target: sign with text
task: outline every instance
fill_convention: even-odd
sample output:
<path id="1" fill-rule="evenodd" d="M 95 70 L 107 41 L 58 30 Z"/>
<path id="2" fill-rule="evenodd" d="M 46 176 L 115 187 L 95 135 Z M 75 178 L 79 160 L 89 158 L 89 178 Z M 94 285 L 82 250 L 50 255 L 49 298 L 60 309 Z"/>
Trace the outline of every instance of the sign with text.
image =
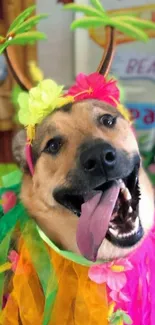
<path id="1" fill-rule="evenodd" d="M 155 104 L 147 103 L 126 103 L 126 106 L 129 110 L 130 111 L 135 122 L 135 126 L 137 130 L 147 130 L 155 128 Z"/>
<path id="2" fill-rule="evenodd" d="M 112 68 L 112 73 L 118 77 L 122 79 L 136 79 L 134 78 L 143 79 L 149 79 L 155 81 L 155 56 L 153 55 L 142 53 L 137 53 L 133 51 L 134 52 L 127 52 L 122 55 L 120 54 L 116 55 Z"/>

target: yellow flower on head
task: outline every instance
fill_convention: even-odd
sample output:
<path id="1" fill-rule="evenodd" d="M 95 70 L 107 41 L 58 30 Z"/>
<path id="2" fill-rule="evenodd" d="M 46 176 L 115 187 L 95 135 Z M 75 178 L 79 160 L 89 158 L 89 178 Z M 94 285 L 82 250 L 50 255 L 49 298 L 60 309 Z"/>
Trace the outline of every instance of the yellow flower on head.
<path id="1" fill-rule="evenodd" d="M 123 105 L 119 104 L 118 103 L 117 108 L 122 115 L 127 121 L 131 122 L 131 117 L 129 112 Z"/>
<path id="2" fill-rule="evenodd" d="M 57 104 L 61 102 L 62 105 L 68 101 L 73 101 L 73 97 L 71 96 L 62 99 L 63 91 L 63 86 L 59 86 L 55 81 L 48 79 L 40 82 L 37 86 L 32 88 L 29 93 L 21 92 L 18 97 L 18 103 L 20 108 L 18 114 L 20 123 L 26 127 L 27 131 L 27 137 L 31 143 L 35 136 L 35 125 L 41 123 L 45 117 L 49 115 L 52 111 L 58 107 Z"/>
<path id="3" fill-rule="evenodd" d="M 57 108 L 63 107 L 61 106 L 65 105 L 69 103 L 73 103 L 74 101 L 74 97 L 72 96 L 65 96 L 67 97 L 62 97 L 58 98 L 57 102 L 57 106 L 56 104 Z"/>
<path id="4" fill-rule="evenodd" d="M 27 131 L 27 138 L 29 142 L 30 140 L 30 144 L 35 138 L 35 126 L 33 125 L 29 125 L 26 127 Z"/>
<path id="5" fill-rule="evenodd" d="M 29 65 L 29 70 L 32 80 L 36 83 L 40 82 L 41 80 L 42 82 L 44 75 L 43 77 L 43 72 L 41 70 L 37 65 L 35 61 L 30 61 L 28 65 Z"/>
<path id="6" fill-rule="evenodd" d="M 131 115 L 127 109 L 121 104 L 113 97 L 111 95 L 112 100 L 114 101 L 117 106 L 118 111 L 120 112 L 125 119 L 129 122 L 131 122 Z"/>

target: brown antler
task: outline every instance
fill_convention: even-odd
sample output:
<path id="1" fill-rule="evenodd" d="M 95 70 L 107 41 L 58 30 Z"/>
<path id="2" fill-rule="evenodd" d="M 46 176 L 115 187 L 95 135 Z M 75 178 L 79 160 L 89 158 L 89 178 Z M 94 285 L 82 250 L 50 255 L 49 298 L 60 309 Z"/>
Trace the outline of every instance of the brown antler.
<path id="1" fill-rule="evenodd" d="M 108 74 L 110 70 L 112 63 L 115 51 L 116 43 L 115 30 L 116 29 L 110 26 L 108 26 L 106 27 L 107 37 L 107 46 L 105 50 L 102 58 L 98 68 L 97 71 L 98 72 L 106 77 Z"/>
<path id="2" fill-rule="evenodd" d="M 18 61 L 14 48 L 10 46 L 4 51 L 4 54 L 6 58 L 8 65 L 11 71 L 14 78 L 21 88 L 26 91 L 29 91 L 33 86 L 31 82 L 29 80 L 24 74 L 21 70 L 19 64 L 18 65 Z"/>

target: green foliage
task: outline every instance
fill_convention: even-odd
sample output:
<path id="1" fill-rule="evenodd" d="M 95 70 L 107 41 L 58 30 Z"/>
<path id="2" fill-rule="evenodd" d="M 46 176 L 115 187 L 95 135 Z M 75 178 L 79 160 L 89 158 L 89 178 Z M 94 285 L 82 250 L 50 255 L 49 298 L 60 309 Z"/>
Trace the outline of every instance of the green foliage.
<path id="1" fill-rule="evenodd" d="M 32 13 L 36 8 L 36 5 L 33 5 L 22 12 L 17 16 L 10 26 L 9 31 L 8 29 L 8 33 L 12 31 L 15 27 L 16 28 L 22 24 Z"/>
<path id="2" fill-rule="evenodd" d="M 11 32 L 17 34 L 26 32 L 30 30 L 37 25 L 40 21 L 41 20 L 48 17 L 48 15 L 44 14 L 39 14 L 41 15 L 34 16 L 28 19 L 18 26 L 14 28 Z"/>
<path id="3" fill-rule="evenodd" d="M 100 4 L 100 0 L 90 0 L 91 3 L 94 7 L 100 11 L 105 12 L 105 11 L 101 3 Z"/>
<path id="4" fill-rule="evenodd" d="M 91 6 L 86 6 L 75 4 L 71 4 L 65 5 L 65 9 L 71 10 L 75 12 L 80 12 L 84 14 L 84 17 L 76 20 L 71 24 L 71 29 L 82 28 L 88 29 L 93 28 L 110 26 L 115 28 L 126 35 L 133 38 L 144 42 L 148 40 L 148 36 L 145 30 L 148 29 L 155 29 L 155 23 L 142 19 L 136 17 L 136 14 L 118 13 L 108 15 L 99 0 L 90 0 Z"/>
<path id="5" fill-rule="evenodd" d="M 116 28 L 121 32 L 133 38 L 133 36 L 134 34 L 134 38 L 145 42 L 146 41 L 148 40 L 148 35 L 143 31 L 139 28 L 137 28 L 131 24 L 128 23 L 127 20 L 125 22 L 120 20 L 120 18 L 116 20 L 116 18 L 113 18 L 110 22 L 110 24 L 111 26 Z"/>
<path id="6" fill-rule="evenodd" d="M 16 18 L 11 25 L 6 36 L 7 37 L 0 37 L 0 55 L 8 46 L 13 45 L 20 45 L 33 44 L 37 41 L 46 39 L 46 38 L 45 34 L 38 31 L 31 31 L 31 29 L 37 25 L 40 21 L 40 20 L 45 18 L 48 16 L 43 14 L 39 15 L 36 15 L 32 17 L 29 17 L 32 13 L 35 10 L 36 6 L 31 6 L 25 10 L 17 17 Z"/>
<path id="7" fill-rule="evenodd" d="M 6 41 L 4 44 L 0 44 L 0 56 L 5 49 L 6 47 Z"/>
<path id="8" fill-rule="evenodd" d="M 20 34 L 19 34 L 14 38 L 11 40 L 9 40 L 6 42 L 7 46 L 12 45 L 20 45 L 33 44 L 37 41 L 40 40 L 44 40 L 46 38 L 44 34 L 38 31 L 30 31 L 32 32 L 27 32 Z"/>
<path id="9" fill-rule="evenodd" d="M 110 325 L 119 325 L 121 321 L 127 325 L 132 325 L 133 321 L 132 323 L 132 320 L 128 314 L 126 314 L 123 310 L 119 309 L 117 311 L 113 313 L 110 319 Z"/>
<path id="10" fill-rule="evenodd" d="M 85 5 L 71 4 L 69 4 L 63 7 L 65 11 L 67 8 L 67 10 L 71 10 L 75 12 L 81 12 L 86 15 L 89 16 L 99 17 L 103 18 L 103 12 L 99 11 L 92 7 Z"/>
<path id="11" fill-rule="evenodd" d="M 153 22 L 138 18 L 130 16 L 124 15 L 123 16 L 115 17 L 114 16 L 115 21 L 118 20 L 120 22 L 129 23 L 141 29 L 155 29 L 155 23 Z"/>
<path id="12" fill-rule="evenodd" d="M 106 20 L 101 19 L 103 18 L 92 17 L 89 17 L 85 18 L 81 18 L 74 21 L 73 22 L 71 25 L 71 29 L 73 30 L 77 28 L 90 28 L 90 26 L 92 27 L 96 27 L 105 26 L 107 25 Z"/>

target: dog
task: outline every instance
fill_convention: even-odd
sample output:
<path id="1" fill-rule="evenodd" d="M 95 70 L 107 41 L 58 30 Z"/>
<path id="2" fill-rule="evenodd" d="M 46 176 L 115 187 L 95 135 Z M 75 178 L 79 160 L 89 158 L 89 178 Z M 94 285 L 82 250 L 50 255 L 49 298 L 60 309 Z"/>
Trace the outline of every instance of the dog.
<path id="1" fill-rule="evenodd" d="M 30 174 L 25 155 L 26 131 L 21 129 L 13 139 L 13 152 L 15 160 L 23 172 L 23 177 L 20 197 L 29 214 L 43 231 L 59 248 L 70 251 L 83 256 L 92 261 L 99 260 L 111 260 L 126 256 L 142 243 L 153 225 L 154 219 L 154 200 L 153 189 L 143 168 L 137 142 L 130 124 L 119 112 L 116 108 L 98 100 L 90 99 L 68 104 L 51 113 L 36 129 L 36 135 L 32 147 L 32 157 L 35 168 L 33 178 Z"/>

